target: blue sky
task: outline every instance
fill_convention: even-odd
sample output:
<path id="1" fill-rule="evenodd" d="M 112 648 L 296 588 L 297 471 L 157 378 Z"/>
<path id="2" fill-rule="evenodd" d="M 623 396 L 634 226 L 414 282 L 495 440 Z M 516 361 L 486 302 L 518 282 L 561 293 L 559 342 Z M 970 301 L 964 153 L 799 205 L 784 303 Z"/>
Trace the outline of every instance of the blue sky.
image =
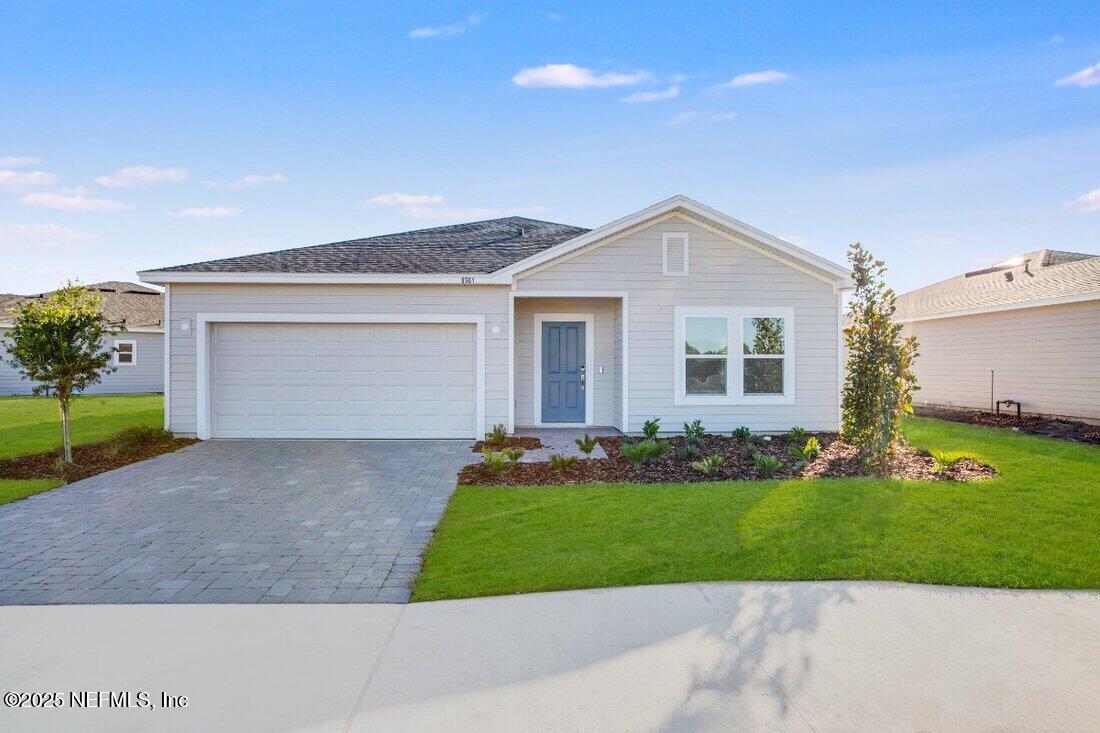
<path id="1" fill-rule="evenodd" d="M 680 192 L 827 257 L 842 261 L 847 243 L 861 240 L 890 265 L 892 285 L 903 291 L 1040 246 L 1100 253 L 1100 17 L 1094 2 L 1006 3 L 977 7 L 868 3 L 656 4 L 583 2 L 513 3 L 60 3 L 7 1 L 0 9 L 0 292 L 38 292 L 66 280 L 133 279 L 139 269 L 517 213 L 594 227 Z"/>

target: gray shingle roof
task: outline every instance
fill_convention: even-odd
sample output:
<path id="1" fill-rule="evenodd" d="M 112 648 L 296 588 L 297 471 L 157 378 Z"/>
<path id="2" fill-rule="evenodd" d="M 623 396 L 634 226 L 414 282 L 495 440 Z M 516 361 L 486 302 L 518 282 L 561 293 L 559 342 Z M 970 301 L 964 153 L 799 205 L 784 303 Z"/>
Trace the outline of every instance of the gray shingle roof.
<path id="1" fill-rule="evenodd" d="M 161 268 L 156 271 L 179 272 L 234 272 L 367 274 L 490 273 L 587 232 L 584 228 L 519 217 L 497 219 L 432 228 L 271 252 Z"/>
<path id="2" fill-rule="evenodd" d="M 163 316 L 163 294 L 159 291 L 139 284 L 119 281 L 110 281 L 87 285 L 88 288 L 99 292 L 103 299 L 102 310 L 107 319 L 113 323 L 123 323 L 130 328 L 156 328 L 162 326 Z M 11 324 L 11 316 L 6 312 L 8 308 L 16 307 L 19 303 L 48 294 L 44 293 L 37 295 L 0 295 L 0 325 Z"/>
<path id="3" fill-rule="evenodd" d="M 954 277 L 898 296 L 895 318 L 902 320 L 985 307 L 1016 304 L 1045 299 L 1100 293 L 1100 256 L 1044 249 L 1023 254 L 982 271 Z"/>

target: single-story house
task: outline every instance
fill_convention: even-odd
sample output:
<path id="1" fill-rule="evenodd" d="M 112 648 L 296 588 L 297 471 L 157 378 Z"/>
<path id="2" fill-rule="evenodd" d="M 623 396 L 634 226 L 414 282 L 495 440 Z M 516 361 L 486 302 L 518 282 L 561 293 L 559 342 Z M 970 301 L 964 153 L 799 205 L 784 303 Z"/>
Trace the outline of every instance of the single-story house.
<path id="1" fill-rule="evenodd" d="M 102 296 L 102 309 L 107 320 L 113 324 L 124 326 L 124 330 L 109 338 L 107 345 L 117 349 L 112 361 L 117 370 L 104 376 L 100 382 L 84 390 L 85 394 L 161 393 L 164 389 L 165 357 L 163 327 L 164 301 L 161 291 L 135 283 L 110 281 L 85 286 Z M 20 373 L 6 360 L 2 339 L 0 342 L 0 396 L 29 395 L 35 385 L 21 377 Z M 0 294 L 0 340 L 13 323 L 8 311 L 23 301 L 42 297 L 47 294 L 35 295 Z"/>
<path id="2" fill-rule="evenodd" d="M 839 418 L 841 291 L 850 286 L 847 269 L 680 195 L 592 230 L 517 216 L 143 271 L 140 279 L 165 287 L 165 322 L 170 324 L 165 422 L 174 432 L 206 438 L 477 438 L 492 426 L 608 426 L 635 433 L 652 416 L 669 432 L 698 417 L 714 432 L 746 425 L 757 431 L 783 431 L 797 424 L 813 430 L 836 430 Z"/>
<path id="3" fill-rule="evenodd" d="M 914 366 L 921 388 L 913 397 L 916 404 L 989 409 L 996 400 L 1020 401 L 1025 412 L 1100 421 L 1100 256 L 1043 249 L 1029 253 L 898 296 L 895 318 L 905 324 L 905 333 L 918 336 L 921 353 Z"/>

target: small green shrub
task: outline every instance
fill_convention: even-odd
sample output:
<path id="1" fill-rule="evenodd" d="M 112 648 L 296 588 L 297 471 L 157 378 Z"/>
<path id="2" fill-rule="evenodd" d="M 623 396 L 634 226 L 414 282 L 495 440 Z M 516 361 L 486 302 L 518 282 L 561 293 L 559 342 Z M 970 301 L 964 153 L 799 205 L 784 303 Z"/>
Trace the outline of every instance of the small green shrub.
<path id="1" fill-rule="evenodd" d="M 685 437 L 690 439 L 693 438 L 700 440 L 705 436 L 706 430 L 699 418 L 690 423 L 684 422 L 684 431 Z"/>
<path id="2" fill-rule="evenodd" d="M 701 451 L 701 443 L 698 439 L 689 436 L 685 440 L 684 447 L 681 453 L 682 458 L 686 461 L 693 461 L 698 458 Z"/>
<path id="3" fill-rule="evenodd" d="M 149 447 L 162 445 L 173 440 L 174 436 L 171 432 L 155 426 L 145 425 L 124 429 L 110 439 L 109 453 L 114 457 L 128 455 L 134 455 Z"/>
<path id="4" fill-rule="evenodd" d="M 725 461 L 724 457 L 720 455 L 713 455 L 703 459 L 691 463 L 691 467 L 695 470 L 703 474 L 709 478 L 714 476 L 718 473 Z"/>
<path id="5" fill-rule="evenodd" d="M 585 454 L 586 458 L 590 458 L 593 451 L 599 444 L 598 439 L 593 437 L 586 433 L 585 433 L 584 437 L 574 439 L 574 441 L 580 451 Z"/>
<path id="6" fill-rule="evenodd" d="M 511 467 L 514 467 L 525 454 L 525 450 L 518 447 L 507 447 L 500 452 L 504 455 Z"/>
<path id="7" fill-rule="evenodd" d="M 645 421 L 643 424 L 642 430 L 643 434 L 646 439 L 655 439 L 660 430 L 660 419 L 656 417 Z"/>
<path id="8" fill-rule="evenodd" d="M 641 468 L 643 464 L 652 459 L 666 454 L 673 449 L 666 441 L 658 441 L 654 439 L 648 439 L 646 440 L 629 444 L 624 444 L 620 447 L 623 453 L 636 467 Z"/>
<path id="9" fill-rule="evenodd" d="M 744 442 L 748 442 L 752 439 L 753 435 L 750 429 L 746 426 L 741 426 L 731 432 L 732 437 L 737 440 Z"/>
<path id="10" fill-rule="evenodd" d="M 500 478 L 511 466 L 508 457 L 502 452 L 495 452 L 487 448 L 482 451 L 484 459 L 484 464 L 487 468 L 495 477 Z"/>
<path id="11" fill-rule="evenodd" d="M 502 448 L 506 445 L 507 439 L 507 432 L 504 424 L 495 424 L 490 432 L 486 433 L 484 443 L 489 446 L 495 448 Z"/>
<path id="12" fill-rule="evenodd" d="M 568 456 L 557 454 L 551 454 L 549 458 L 549 462 L 552 468 L 556 470 L 562 470 L 570 467 L 576 464 L 578 460 L 578 456 Z"/>
<path id="13" fill-rule="evenodd" d="M 788 452 L 799 461 L 799 468 L 806 463 L 814 460 L 820 454 L 820 445 L 818 439 L 811 435 L 800 448 L 797 444 L 792 445 L 788 448 Z"/>
<path id="14" fill-rule="evenodd" d="M 787 435 L 788 441 L 792 444 L 800 446 L 804 444 L 808 436 L 808 432 L 803 428 L 798 426 L 794 426 L 788 431 Z"/>
<path id="15" fill-rule="evenodd" d="M 949 470 L 955 467 L 958 462 L 964 459 L 976 460 L 973 455 L 965 452 L 957 451 L 944 451 L 932 450 L 931 454 L 935 462 L 934 472 L 938 473 Z"/>
<path id="16" fill-rule="evenodd" d="M 756 453 L 752 456 L 758 473 L 763 478 L 770 478 L 781 468 L 782 464 L 779 459 L 774 456 Z"/>

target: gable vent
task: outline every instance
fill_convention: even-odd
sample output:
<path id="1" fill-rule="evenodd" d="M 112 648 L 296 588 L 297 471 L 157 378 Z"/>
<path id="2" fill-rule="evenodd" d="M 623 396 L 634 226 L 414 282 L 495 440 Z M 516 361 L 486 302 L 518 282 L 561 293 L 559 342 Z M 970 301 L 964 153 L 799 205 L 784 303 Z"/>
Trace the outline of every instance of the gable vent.
<path id="1" fill-rule="evenodd" d="M 669 232 L 662 235 L 663 248 L 663 274 L 670 276 L 683 276 L 689 274 L 689 235 L 685 232 Z"/>

